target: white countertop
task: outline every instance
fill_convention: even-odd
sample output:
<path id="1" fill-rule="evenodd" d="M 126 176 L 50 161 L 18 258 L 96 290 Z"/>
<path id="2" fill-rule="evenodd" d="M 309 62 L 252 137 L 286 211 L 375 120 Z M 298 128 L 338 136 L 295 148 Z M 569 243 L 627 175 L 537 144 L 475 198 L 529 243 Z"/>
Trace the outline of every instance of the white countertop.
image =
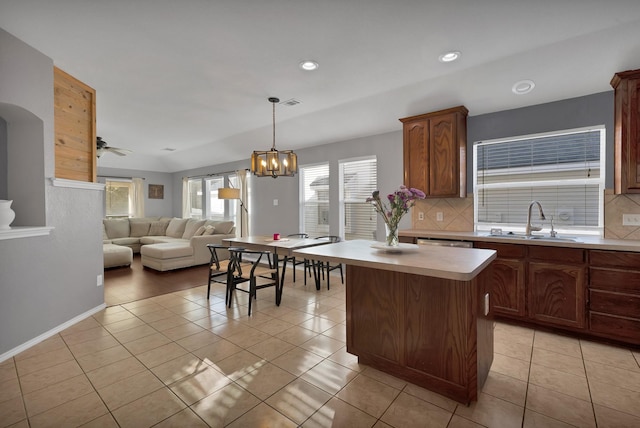
<path id="1" fill-rule="evenodd" d="M 579 235 L 569 235 L 577 238 L 578 242 L 544 239 L 519 239 L 506 236 L 490 236 L 488 232 L 459 232 L 437 231 L 418 229 L 408 229 L 399 231 L 399 236 L 403 237 L 426 238 L 468 241 L 474 241 L 504 243 L 547 246 L 555 246 L 571 248 L 595 249 L 621 251 L 640 252 L 640 241 L 636 240 L 604 239 L 596 237 Z"/>
<path id="2" fill-rule="evenodd" d="M 477 275 L 496 258 L 496 252 L 492 250 L 446 247 L 418 246 L 411 246 L 410 250 L 400 253 L 392 253 L 373 248 L 371 244 L 381 244 L 374 241 L 362 240 L 354 240 L 293 251 L 295 257 L 344 263 L 350 265 L 421 275 L 463 281 L 469 281 Z"/>

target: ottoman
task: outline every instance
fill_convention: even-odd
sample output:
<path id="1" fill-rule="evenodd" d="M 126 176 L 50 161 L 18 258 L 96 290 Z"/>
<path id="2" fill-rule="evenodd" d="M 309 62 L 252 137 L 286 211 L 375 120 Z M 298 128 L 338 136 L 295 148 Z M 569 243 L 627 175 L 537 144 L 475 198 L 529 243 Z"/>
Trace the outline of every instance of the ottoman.
<path id="1" fill-rule="evenodd" d="M 142 246 L 140 251 L 141 255 L 141 262 L 143 266 L 160 271 L 164 271 L 193 266 L 195 261 L 194 251 L 189 241 L 185 240 L 185 242 L 178 242 L 151 244 Z"/>
<path id="2" fill-rule="evenodd" d="M 133 252 L 131 248 L 124 246 L 112 244 L 103 244 L 104 268 L 107 268 L 123 266 L 130 266 L 133 260 Z"/>

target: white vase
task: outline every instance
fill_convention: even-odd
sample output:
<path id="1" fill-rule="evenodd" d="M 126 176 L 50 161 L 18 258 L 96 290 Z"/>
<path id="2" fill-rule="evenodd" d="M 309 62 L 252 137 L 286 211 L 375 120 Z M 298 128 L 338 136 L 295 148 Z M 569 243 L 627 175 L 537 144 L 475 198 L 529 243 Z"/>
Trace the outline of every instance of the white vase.
<path id="1" fill-rule="evenodd" d="M 0 200 L 0 230 L 10 229 L 10 225 L 13 221 L 15 217 L 15 212 L 11 208 L 12 200 Z"/>

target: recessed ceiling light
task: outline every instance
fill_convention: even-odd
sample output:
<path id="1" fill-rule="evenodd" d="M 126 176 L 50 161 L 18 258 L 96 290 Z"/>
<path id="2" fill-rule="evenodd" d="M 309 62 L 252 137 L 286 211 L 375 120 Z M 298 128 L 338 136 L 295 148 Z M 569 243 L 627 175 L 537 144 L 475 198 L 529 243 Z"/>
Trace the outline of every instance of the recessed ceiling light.
<path id="1" fill-rule="evenodd" d="M 305 60 L 300 63 L 299 66 L 302 70 L 307 71 L 312 71 L 318 69 L 319 65 L 316 61 L 310 60 Z"/>
<path id="2" fill-rule="evenodd" d="M 439 61 L 442 62 L 451 62 L 456 60 L 460 58 L 462 52 L 458 51 L 451 51 L 443 54 L 439 56 Z"/>
<path id="3" fill-rule="evenodd" d="M 512 91 L 514 94 L 521 95 L 527 94 L 531 92 L 535 87 L 535 83 L 531 80 L 523 80 L 516 82 L 512 87 Z"/>

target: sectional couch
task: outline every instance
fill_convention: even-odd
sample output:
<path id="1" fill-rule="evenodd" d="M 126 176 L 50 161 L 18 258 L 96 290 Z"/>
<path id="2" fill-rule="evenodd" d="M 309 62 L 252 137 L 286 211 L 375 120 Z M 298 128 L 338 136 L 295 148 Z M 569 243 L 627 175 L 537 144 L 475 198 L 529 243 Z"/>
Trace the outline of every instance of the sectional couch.
<path id="1" fill-rule="evenodd" d="M 209 263 L 211 257 L 206 244 L 213 243 L 221 244 L 223 239 L 235 237 L 235 227 L 233 221 L 222 221 L 158 217 L 147 217 L 143 218 L 108 218 L 103 220 L 104 268 L 130 265 L 133 253 L 140 253 L 142 265 L 159 271 L 164 271 Z M 223 251 L 221 257 L 229 257 Z"/>

